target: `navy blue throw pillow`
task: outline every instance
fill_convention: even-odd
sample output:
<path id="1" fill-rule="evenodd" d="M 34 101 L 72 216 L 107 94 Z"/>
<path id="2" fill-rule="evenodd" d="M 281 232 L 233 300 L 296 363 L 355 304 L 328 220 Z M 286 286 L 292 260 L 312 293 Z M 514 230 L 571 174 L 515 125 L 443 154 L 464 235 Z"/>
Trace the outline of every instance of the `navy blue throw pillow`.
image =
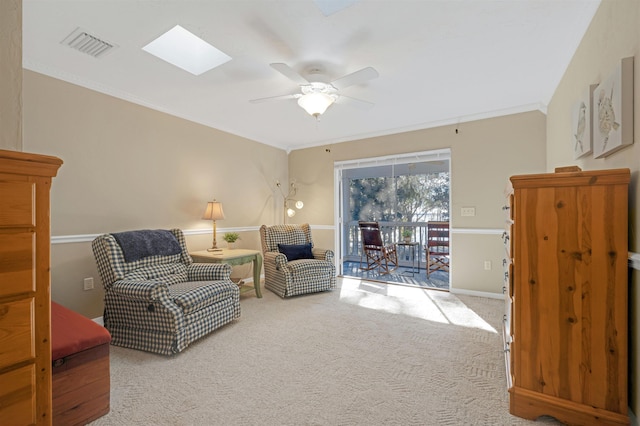
<path id="1" fill-rule="evenodd" d="M 311 247 L 312 247 L 311 243 L 300 245 L 292 245 L 278 244 L 278 251 L 286 256 L 288 261 L 291 261 L 301 259 L 314 259 Z"/>

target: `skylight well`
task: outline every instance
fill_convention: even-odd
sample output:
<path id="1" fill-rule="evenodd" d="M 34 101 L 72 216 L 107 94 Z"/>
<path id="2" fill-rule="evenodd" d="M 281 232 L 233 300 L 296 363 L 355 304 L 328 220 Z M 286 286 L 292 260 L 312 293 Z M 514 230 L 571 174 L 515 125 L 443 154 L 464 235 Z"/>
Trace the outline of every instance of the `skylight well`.
<path id="1" fill-rule="evenodd" d="M 143 50 L 165 61 L 197 76 L 227 62 L 232 58 L 179 25 L 176 26 L 142 48 Z"/>

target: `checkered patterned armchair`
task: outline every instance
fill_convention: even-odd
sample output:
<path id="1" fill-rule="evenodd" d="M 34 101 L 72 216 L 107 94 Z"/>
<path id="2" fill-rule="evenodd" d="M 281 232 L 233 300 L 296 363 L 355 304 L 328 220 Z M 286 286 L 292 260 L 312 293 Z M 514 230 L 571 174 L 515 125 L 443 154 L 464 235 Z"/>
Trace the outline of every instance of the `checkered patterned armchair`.
<path id="1" fill-rule="evenodd" d="M 268 227 L 263 224 L 260 229 L 262 248 L 264 257 L 265 287 L 283 298 L 303 294 L 329 290 L 336 287 L 336 271 L 334 263 L 334 254 L 332 250 L 313 248 L 310 226 L 306 224 L 300 225 L 276 225 Z"/>
<path id="2" fill-rule="evenodd" d="M 91 244 L 105 291 L 104 325 L 112 335 L 112 344 L 166 355 L 178 354 L 192 342 L 240 316 L 239 287 L 230 280 L 231 266 L 224 264 L 206 264 L 194 263 L 188 252 L 182 231 L 178 229 L 169 230 L 142 230 L 100 235 Z"/>

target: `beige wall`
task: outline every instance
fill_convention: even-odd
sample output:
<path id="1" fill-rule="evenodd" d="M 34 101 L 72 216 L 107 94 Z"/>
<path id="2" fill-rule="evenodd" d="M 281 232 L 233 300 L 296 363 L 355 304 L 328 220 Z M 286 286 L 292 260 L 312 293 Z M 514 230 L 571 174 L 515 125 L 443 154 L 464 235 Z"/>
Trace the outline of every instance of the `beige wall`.
<path id="1" fill-rule="evenodd" d="M 632 206 L 636 205 L 638 197 L 637 173 L 640 169 L 640 146 L 637 142 L 640 131 L 640 38 L 640 3 L 636 0 L 607 0 L 602 3 L 573 58 L 548 107 L 547 146 L 547 168 L 550 172 L 559 165 L 575 164 L 586 170 L 618 168 L 630 168 L 634 176 L 631 195 Z M 635 56 L 634 73 L 634 125 L 635 131 L 634 144 L 603 159 L 595 159 L 592 155 L 579 160 L 573 160 L 571 112 L 574 104 L 591 84 L 596 84 L 604 80 L 622 58 Z M 630 250 L 640 251 L 640 236 L 637 232 L 638 226 L 638 219 L 637 209 L 633 208 L 630 222 L 631 230 Z"/>
<path id="2" fill-rule="evenodd" d="M 287 181 L 287 167 L 301 185 L 300 196 L 307 204 L 295 220 L 326 226 L 314 233 L 317 246 L 333 246 L 333 161 L 384 155 L 449 147 L 452 151 L 452 224 L 455 229 L 502 228 L 502 190 L 509 176 L 574 164 L 586 169 L 629 167 L 632 171 L 630 210 L 630 248 L 640 251 L 638 200 L 639 143 L 604 159 L 585 158 L 574 162 L 571 147 L 571 106 L 587 86 L 604 78 L 622 57 L 640 56 L 640 3 L 636 0 L 604 0 L 547 108 L 545 153 L 545 116 L 536 112 L 462 124 L 457 135 L 450 126 L 291 152 L 288 161 L 284 152 L 27 71 L 21 73 L 21 0 L 2 0 L 0 6 L 0 148 L 22 150 L 23 97 L 24 101 L 24 150 L 58 156 L 65 161 L 52 189 L 52 228 L 54 236 L 88 234 L 145 227 L 180 227 L 186 229 L 205 229 L 210 225 L 199 220 L 205 202 L 213 197 L 223 202 L 227 219 L 219 224 L 219 231 L 282 221 L 281 201 L 273 187 L 273 180 Z M 98 276 L 88 242 L 53 245 L 52 250 L 52 298 L 91 318 L 102 314 L 100 283 L 93 292 L 82 292 L 82 277 Z M 453 287 L 475 291 L 497 291 L 501 286 L 500 267 L 488 274 L 480 268 L 487 254 L 501 261 L 500 244 L 495 235 L 454 233 Z M 630 406 L 636 414 L 640 408 L 639 374 L 640 304 L 636 270 L 630 292 L 631 384 Z M 640 131 L 640 68 L 636 59 L 634 96 L 636 136 Z M 259 242 L 255 229 L 242 232 L 241 247 L 259 248 Z M 190 250 L 209 246 L 211 234 L 189 236 Z M 476 205 L 477 217 L 459 217 L 459 206 Z"/>
<path id="3" fill-rule="evenodd" d="M 218 223 L 218 240 L 226 230 L 241 230 L 240 247 L 260 249 L 257 227 L 264 223 L 281 223 L 282 199 L 274 184 L 276 180 L 287 183 L 288 175 L 297 180 L 305 207 L 295 218 L 295 223 L 310 222 L 314 227 L 315 246 L 331 248 L 335 246 L 333 226 L 333 161 L 358 158 L 361 152 L 376 156 L 448 147 L 452 148 L 452 222 L 454 232 L 452 265 L 461 265 L 452 272 L 452 288 L 462 291 L 502 293 L 502 244 L 495 230 L 504 227 L 500 208 L 504 203 L 503 190 L 510 175 L 544 170 L 544 140 L 545 118 L 539 111 L 461 124 L 457 135 L 451 126 L 333 145 L 328 153 L 325 146 L 293 151 L 288 158 L 284 151 L 209 128 L 36 73 L 24 70 L 24 150 L 58 156 L 65 162 L 52 186 L 52 299 L 90 317 L 100 316 L 102 309 L 102 291 L 89 242 L 96 234 L 142 228 L 178 228 L 202 231 L 187 237 L 190 250 L 204 249 L 211 244 L 211 223 L 200 220 L 205 203 L 214 197 L 223 202 L 227 219 Z M 460 217 L 460 206 L 475 206 L 477 214 L 474 218 Z M 82 289 L 84 277 L 95 277 L 96 289 L 88 292 Z M 80 241 L 62 244 L 55 243 L 70 236 L 79 236 Z M 483 270 L 483 260 L 492 260 L 493 271 Z M 249 273 L 233 270 L 236 275 Z"/>
<path id="4" fill-rule="evenodd" d="M 0 124 L 0 149 L 19 151 L 22 149 L 22 0 L 1 0 L 0 5 Z"/>
<path id="5" fill-rule="evenodd" d="M 145 228 L 180 228 L 186 230 L 202 230 L 203 235 L 187 236 L 190 251 L 210 247 L 212 222 L 200 220 L 207 202 L 215 198 L 223 203 L 226 219 L 217 223 L 219 245 L 223 246 L 222 233 L 232 229 L 241 231 L 240 247 L 260 249 L 257 227 L 264 223 L 274 223 L 281 219 L 281 203 L 274 184 L 276 180 L 287 181 L 287 155 L 285 151 L 206 127 L 33 72 L 24 70 L 24 150 L 57 156 L 65 161 L 52 185 L 52 296 L 54 300 L 89 317 L 102 315 L 102 292 L 88 238 L 95 234 Z M 83 241 L 77 243 L 55 244 L 56 238 L 78 235 Z M 84 277 L 95 277 L 96 290 L 83 291 Z"/>
<path id="6" fill-rule="evenodd" d="M 636 0 L 604 0 L 598 10 L 556 91 L 548 108 L 547 127 L 547 167 L 549 171 L 560 165 L 576 164 L 584 170 L 619 168 L 630 168 L 632 175 L 630 194 L 630 222 L 629 241 L 630 251 L 640 252 L 640 237 L 638 227 L 640 223 L 638 174 L 640 170 L 640 144 L 638 140 L 640 129 L 640 3 Z M 633 123 L 635 131 L 634 144 L 604 159 L 596 159 L 589 155 L 586 159 L 573 160 L 571 143 L 572 139 L 571 111 L 574 103 L 590 85 L 602 82 L 622 58 L 634 56 L 634 114 Z M 638 288 L 638 271 L 634 269 L 630 289 L 630 373 L 631 383 L 630 406 L 634 413 L 638 414 L 640 409 L 640 356 L 638 343 L 640 339 L 640 292 Z"/>
<path id="7" fill-rule="evenodd" d="M 502 293 L 502 260 L 504 251 L 500 235 L 494 232 L 504 228 L 504 216 L 501 209 L 505 203 L 504 192 L 509 176 L 516 174 L 544 172 L 545 168 L 545 115 L 538 111 L 464 123 L 458 126 L 458 134 L 453 126 L 435 128 L 293 151 L 289 156 L 289 175 L 299 183 L 299 197 L 305 201 L 305 208 L 297 213 L 295 219 L 297 223 L 334 224 L 334 162 L 338 161 L 447 148 L 451 148 L 451 225 L 453 229 L 451 287 L 457 291 Z M 325 245 L 335 246 L 333 231 L 313 231 Z M 476 208 L 476 217 L 462 217 L 459 210 L 462 206 Z M 494 268 L 490 271 L 484 271 L 484 260 L 491 260 Z"/>

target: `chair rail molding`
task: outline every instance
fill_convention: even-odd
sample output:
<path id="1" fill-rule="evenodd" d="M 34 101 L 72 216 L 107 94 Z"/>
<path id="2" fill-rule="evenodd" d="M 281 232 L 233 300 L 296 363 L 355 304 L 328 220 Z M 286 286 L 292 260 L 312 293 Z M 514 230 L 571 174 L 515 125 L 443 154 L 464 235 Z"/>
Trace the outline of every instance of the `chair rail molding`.
<path id="1" fill-rule="evenodd" d="M 51 236 L 51 244 L 63 244 L 76 243 L 91 242 L 96 238 L 102 234 L 87 234 Z M 217 233 L 222 234 L 228 232 L 249 232 L 253 231 L 258 232 L 260 227 L 258 226 L 248 226 L 246 227 L 238 227 L 218 228 Z M 211 228 L 199 228 L 197 229 L 183 230 L 183 234 L 186 236 L 195 235 L 204 235 L 213 233 Z M 311 225 L 311 228 L 315 230 L 333 230 L 336 228 L 332 225 Z"/>
<path id="2" fill-rule="evenodd" d="M 51 237 L 51 244 L 63 244 L 91 242 L 101 234 L 80 234 L 78 235 L 60 235 Z M 460 234 L 499 235 L 503 235 L 504 229 L 472 228 L 451 228 L 451 233 Z M 219 228 L 218 233 L 233 232 L 259 232 L 259 226 L 248 226 L 246 227 L 239 227 Z M 640 253 L 629 252 L 629 267 L 640 271 Z M 197 229 L 183 230 L 184 236 L 197 235 L 204 235 L 212 233 L 212 229 L 206 229 Z M 335 225 L 311 225 L 311 228 L 317 230 L 335 230 Z"/>

